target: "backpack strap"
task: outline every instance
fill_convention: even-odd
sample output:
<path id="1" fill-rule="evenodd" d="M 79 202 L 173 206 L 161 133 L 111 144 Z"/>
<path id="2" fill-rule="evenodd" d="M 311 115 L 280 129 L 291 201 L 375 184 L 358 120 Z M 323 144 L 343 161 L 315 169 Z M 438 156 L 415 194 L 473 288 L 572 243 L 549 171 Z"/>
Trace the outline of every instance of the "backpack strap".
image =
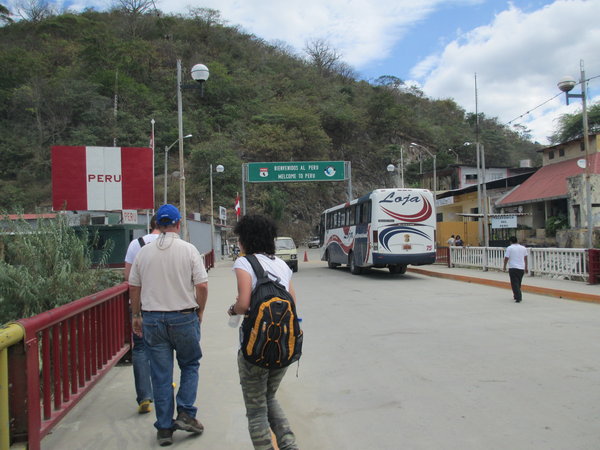
<path id="1" fill-rule="evenodd" d="M 140 246 L 140 248 L 144 246 L 146 243 L 143 238 L 144 237 L 140 237 L 137 239 Z"/>
<path id="2" fill-rule="evenodd" d="M 251 254 L 252 255 L 246 255 L 244 256 L 248 261 L 252 267 L 253 270 L 257 278 L 257 279 L 261 279 L 267 277 L 267 276 L 262 266 L 255 255 Z"/>
<path id="3" fill-rule="evenodd" d="M 273 283 L 282 289 L 289 292 L 281 282 L 280 278 L 271 272 L 265 271 L 255 255 L 246 255 L 244 256 L 248 261 L 251 265 L 254 272 L 257 278 L 257 281 L 255 289 L 260 285 L 267 283 Z"/>

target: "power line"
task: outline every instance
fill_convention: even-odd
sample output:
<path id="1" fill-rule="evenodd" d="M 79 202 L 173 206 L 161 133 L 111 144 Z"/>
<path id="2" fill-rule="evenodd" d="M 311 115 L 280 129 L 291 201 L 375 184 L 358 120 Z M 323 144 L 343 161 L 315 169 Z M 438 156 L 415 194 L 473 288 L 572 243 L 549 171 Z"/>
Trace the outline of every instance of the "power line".
<path id="1" fill-rule="evenodd" d="M 515 118 L 507 122 L 506 121 L 506 125 L 510 125 L 513 122 L 527 115 L 549 102 L 553 100 L 559 96 L 563 94 L 563 92 L 560 92 L 554 96 L 535 107 L 529 110 Z M 593 79 L 598 78 L 600 78 L 600 74 L 596 76 L 592 77 L 586 79 L 585 81 L 586 83 Z M 581 84 L 581 81 L 575 84 L 575 86 Z"/>

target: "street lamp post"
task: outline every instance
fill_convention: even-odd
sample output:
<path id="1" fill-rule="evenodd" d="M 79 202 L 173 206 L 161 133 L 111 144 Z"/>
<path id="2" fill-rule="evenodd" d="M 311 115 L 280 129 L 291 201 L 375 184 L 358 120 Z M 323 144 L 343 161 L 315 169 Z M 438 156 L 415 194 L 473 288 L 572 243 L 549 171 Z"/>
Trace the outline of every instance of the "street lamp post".
<path id="1" fill-rule="evenodd" d="M 479 221 L 479 228 L 478 232 L 479 244 L 488 247 L 489 245 L 488 214 L 488 205 L 486 185 L 485 154 L 484 149 L 484 145 L 479 142 L 475 142 L 476 152 L 477 176 L 477 194 L 478 210 L 479 214 L 483 214 L 483 221 Z M 470 142 L 465 142 L 464 145 L 469 146 L 473 144 Z"/>
<path id="2" fill-rule="evenodd" d="M 182 83 L 182 75 L 181 60 L 177 59 L 177 87 L 178 109 L 178 131 L 180 175 L 180 204 L 181 218 L 181 235 L 184 240 L 189 241 L 189 235 L 187 227 L 186 198 L 185 193 L 185 178 L 183 142 L 183 124 L 182 101 L 182 89 L 191 87 Z M 207 67 L 201 64 L 197 64 L 192 67 L 191 72 L 191 77 L 201 85 L 194 85 L 202 90 L 203 82 L 207 80 L 209 76 L 209 71 Z"/>
<path id="3" fill-rule="evenodd" d="M 419 148 L 425 151 L 429 156 L 433 158 L 433 187 L 434 199 L 436 199 L 437 191 L 437 183 L 436 162 L 436 154 L 431 152 L 430 150 L 423 146 L 414 142 L 410 144 L 413 148 Z"/>
<path id="4" fill-rule="evenodd" d="M 397 176 L 398 178 L 396 184 L 397 182 L 398 187 L 404 188 L 404 173 L 403 152 L 403 148 L 404 147 L 400 146 L 400 160 L 398 166 L 399 167 L 394 166 L 394 164 L 390 164 L 386 167 L 388 172 L 393 172 L 397 169 Z"/>
<path id="5" fill-rule="evenodd" d="M 215 257 L 214 250 L 214 234 L 215 230 L 214 225 L 214 216 L 213 193 L 213 166 L 214 165 L 210 164 L 210 203 L 211 233 L 211 250 L 213 254 L 213 258 Z M 224 172 L 224 166 L 219 164 L 215 168 L 216 172 L 220 173 Z"/>
<path id="6" fill-rule="evenodd" d="M 584 180 L 586 197 L 587 221 L 587 230 L 586 245 L 588 249 L 593 247 L 593 222 L 590 174 L 590 166 L 589 141 L 588 137 L 589 129 L 587 110 L 587 103 L 586 82 L 584 66 L 584 61 L 580 59 L 580 76 L 581 94 L 574 94 L 568 93 L 574 88 L 577 83 L 573 77 L 567 76 L 560 80 L 557 85 L 561 91 L 565 92 L 567 105 L 569 102 L 569 98 L 582 98 L 583 141 L 585 154 L 585 176 Z"/>
<path id="7" fill-rule="evenodd" d="M 174 141 L 171 145 L 167 146 L 165 146 L 164 169 L 164 204 L 167 204 L 167 191 L 168 185 L 167 181 L 168 159 L 168 153 L 171 148 L 177 143 L 179 142 L 179 137 L 178 139 Z M 189 134 L 185 136 L 182 138 L 185 139 L 192 137 L 192 134 Z"/>

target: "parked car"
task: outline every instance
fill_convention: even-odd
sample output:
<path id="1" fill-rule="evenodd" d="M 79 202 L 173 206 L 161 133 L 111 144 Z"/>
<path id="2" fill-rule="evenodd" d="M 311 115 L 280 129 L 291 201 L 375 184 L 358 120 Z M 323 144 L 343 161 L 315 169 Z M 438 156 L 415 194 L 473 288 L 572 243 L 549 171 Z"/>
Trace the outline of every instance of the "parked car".
<path id="1" fill-rule="evenodd" d="M 308 248 L 316 248 L 320 247 L 320 241 L 318 236 L 315 236 L 308 240 L 307 244 Z"/>
<path id="2" fill-rule="evenodd" d="M 293 272 L 297 272 L 298 270 L 297 248 L 296 245 L 291 237 L 279 237 L 275 239 L 275 255 L 285 261 L 290 268 L 291 268 Z"/>

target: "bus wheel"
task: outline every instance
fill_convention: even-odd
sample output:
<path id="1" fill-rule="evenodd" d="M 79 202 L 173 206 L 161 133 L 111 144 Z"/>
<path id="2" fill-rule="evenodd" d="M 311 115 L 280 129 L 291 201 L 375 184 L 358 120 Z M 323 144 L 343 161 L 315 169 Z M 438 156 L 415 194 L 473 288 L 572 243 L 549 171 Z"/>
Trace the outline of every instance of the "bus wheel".
<path id="1" fill-rule="evenodd" d="M 399 265 L 391 265 L 387 268 L 389 268 L 390 273 L 395 274 L 402 274 L 406 273 L 407 267 L 407 265 L 397 264 Z"/>
<path id="2" fill-rule="evenodd" d="M 362 273 L 362 268 L 356 265 L 356 260 L 355 262 L 354 254 L 351 252 L 349 255 L 349 262 L 350 272 L 353 274 L 357 275 Z"/>
<path id="3" fill-rule="evenodd" d="M 329 252 L 327 252 L 327 263 L 329 268 L 331 269 L 335 269 L 340 264 L 337 264 L 331 261 L 331 256 Z"/>

